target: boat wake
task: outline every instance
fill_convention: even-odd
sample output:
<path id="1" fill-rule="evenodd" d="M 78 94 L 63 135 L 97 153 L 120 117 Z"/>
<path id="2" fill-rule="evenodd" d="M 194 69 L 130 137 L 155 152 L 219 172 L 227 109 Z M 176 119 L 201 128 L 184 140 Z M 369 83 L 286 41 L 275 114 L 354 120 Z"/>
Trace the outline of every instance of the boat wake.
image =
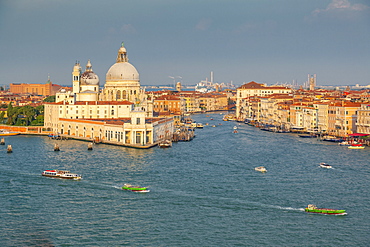
<path id="1" fill-rule="evenodd" d="M 284 210 L 295 211 L 303 211 L 304 213 L 305 209 L 306 208 L 298 208 L 288 207 L 274 206 L 275 208 Z"/>

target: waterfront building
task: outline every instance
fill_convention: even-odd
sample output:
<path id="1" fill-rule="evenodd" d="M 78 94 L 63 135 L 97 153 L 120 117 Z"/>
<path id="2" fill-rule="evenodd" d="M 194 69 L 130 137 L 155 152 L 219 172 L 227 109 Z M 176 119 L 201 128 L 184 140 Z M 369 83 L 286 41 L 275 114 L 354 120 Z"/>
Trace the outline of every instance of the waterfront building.
<path id="1" fill-rule="evenodd" d="M 293 97 L 291 95 L 285 94 L 272 94 L 272 95 L 260 97 L 260 102 L 261 120 L 264 124 L 268 124 L 277 126 L 278 125 L 280 126 L 282 121 L 281 117 L 279 114 L 278 107 L 281 102 L 293 101 Z"/>
<path id="2" fill-rule="evenodd" d="M 327 102 L 317 102 L 312 105 L 317 109 L 317 119 L 318 125 L 317 125 L 319 133 L 325 133 L 328 129 L 328 109 L 329 103 Z"/>
<path id="3" fill-rule="evenodd" d="M 162 96 L 155 97 L 153 101 L 153 108 L 154 112 L 160 113 L 179 114 L 183 111 L 184 103 L 183 104 L 183 99 L 178 96 L 174 95 L 160 95 Z"/>
<path id="4" fill-rule="evenodd" d="M 307 132 L 317 132 L 318 130 L 318 112 L 316 108 L 311 106 L 304 106 L 306 107 L 302 107 L 301 120 L 302 125 L 301 127 Z"/>
<path id="5" fill-rule="evenodd" d="M 281 86 L 267 86 L 253 81 L 243 85 L 238 88 L 237 87 L 236 109 L 236 116 L 238 120 L 244 120 L 245 116 L 245 114 L 241 114 L 241 109 L 246 107 L 244 99 L 251 96 L 257 96 L 262 97 L 267 96 L 273 94 L 288 94 L 292 93 L 292 89 L 287 87 Z"/>
<path id="6" fill-rule="evenodd" d="M 220 111 L 227 110 L 228 102 L 228 98 L 226 94 L 220 93 L 207 93 L 199 95 L 199 108 L 203 111 Z"/>
<path id="7" fill-rule="evenodd" d="M 357 113 L 358 117 L 356 125 L 357 125 L 357 132 L 359 133 L 363 133 L 370 134 L 370 106 L 367 102 L 366 104 L 361 104 L 361 106 Z"/>
<path id="8" fill-rule="evenodd" d="M 341 102 L 331 103 L 328 108 L 328 134 L 336 136 L 345 137 L 349 134 L 357 133 L 357 128 L 356 124 L 357 120 L 357 111 L 360 109 L 361 105 L 360 103 L 346 102 Z"/>
<path id="9" fill-rule="evenodd" d="M 298 103 L 294 102 L 294 103 L 290 105 L 290 127 L 291 129 L 304 130 L 303 123 L 303 108 L 307 106 L 310 103 L 308 102 L 300 102 Z"/>

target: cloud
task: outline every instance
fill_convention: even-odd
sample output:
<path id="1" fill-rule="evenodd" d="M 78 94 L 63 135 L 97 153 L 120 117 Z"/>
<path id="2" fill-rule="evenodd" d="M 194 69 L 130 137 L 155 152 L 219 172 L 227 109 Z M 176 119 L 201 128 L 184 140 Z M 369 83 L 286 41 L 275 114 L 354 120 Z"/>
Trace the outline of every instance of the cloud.
<path id="1" fill-rule="evenodd" d="M 273 30 L 277 27 L 277 23 L 276 21 L 268 20 L 267 21 L 261 22 L 256 22 L 246 23 L 236 27 L 232 31 L 233 34 L 240 34 L 247 33 L 253 31 L 260 31 L 265 32 Z"/>
<path id="2" fill-rule="evenodd" d="M 202 19 L 196 24 L 195 28 L 198 30 L 202 30 L 201 31 L 207 30 L 211 25 L 212 21 L 211 19 Z"/>
<path id="3" fill-rule="evenodd" d="M 366 10 L 370 7 L 362 4 L 352 4 L 348 1 L 350 0 L 332 0 L 332 2 L 324 9 L 317 9 L 312 12 L 312 15 L 316 16 L 323 13 L 330 13 L 342 11 L 351 11 L 349 12 L 356 11 L 361 11 Z"/>
<path id="4" fill-rule="evenodd" d="M 121 32 L 125 33 L 126 34 L 136 34 L 137 32 L 133 25 L 131 24 L 124 24 L 121 28 Z"/>

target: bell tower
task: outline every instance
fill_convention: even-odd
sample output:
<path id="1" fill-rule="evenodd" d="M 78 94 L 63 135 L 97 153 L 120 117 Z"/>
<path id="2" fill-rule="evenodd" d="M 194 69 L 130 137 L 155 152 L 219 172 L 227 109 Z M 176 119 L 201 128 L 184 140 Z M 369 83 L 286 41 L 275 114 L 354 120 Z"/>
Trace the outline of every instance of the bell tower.
<path id="1" fill-rule="evenodd" d="M 81 68 L 80 63 L 76 61 L 76 62 L 73 68 L 72 75 L 73 93 L 79 93 L 80 91 L 81 73 Z"/>

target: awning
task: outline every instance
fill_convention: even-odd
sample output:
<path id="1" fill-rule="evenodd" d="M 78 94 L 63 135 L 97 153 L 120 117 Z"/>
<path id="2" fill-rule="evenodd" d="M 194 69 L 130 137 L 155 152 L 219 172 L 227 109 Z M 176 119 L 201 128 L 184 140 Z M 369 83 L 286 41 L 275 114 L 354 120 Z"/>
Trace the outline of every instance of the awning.
<path id="1" fill-rule="evenodd" d="M 355 133 L 347 135 L 352 137 L 356 136 L 368 136 L 369 134 L 358 133 Z"/>

